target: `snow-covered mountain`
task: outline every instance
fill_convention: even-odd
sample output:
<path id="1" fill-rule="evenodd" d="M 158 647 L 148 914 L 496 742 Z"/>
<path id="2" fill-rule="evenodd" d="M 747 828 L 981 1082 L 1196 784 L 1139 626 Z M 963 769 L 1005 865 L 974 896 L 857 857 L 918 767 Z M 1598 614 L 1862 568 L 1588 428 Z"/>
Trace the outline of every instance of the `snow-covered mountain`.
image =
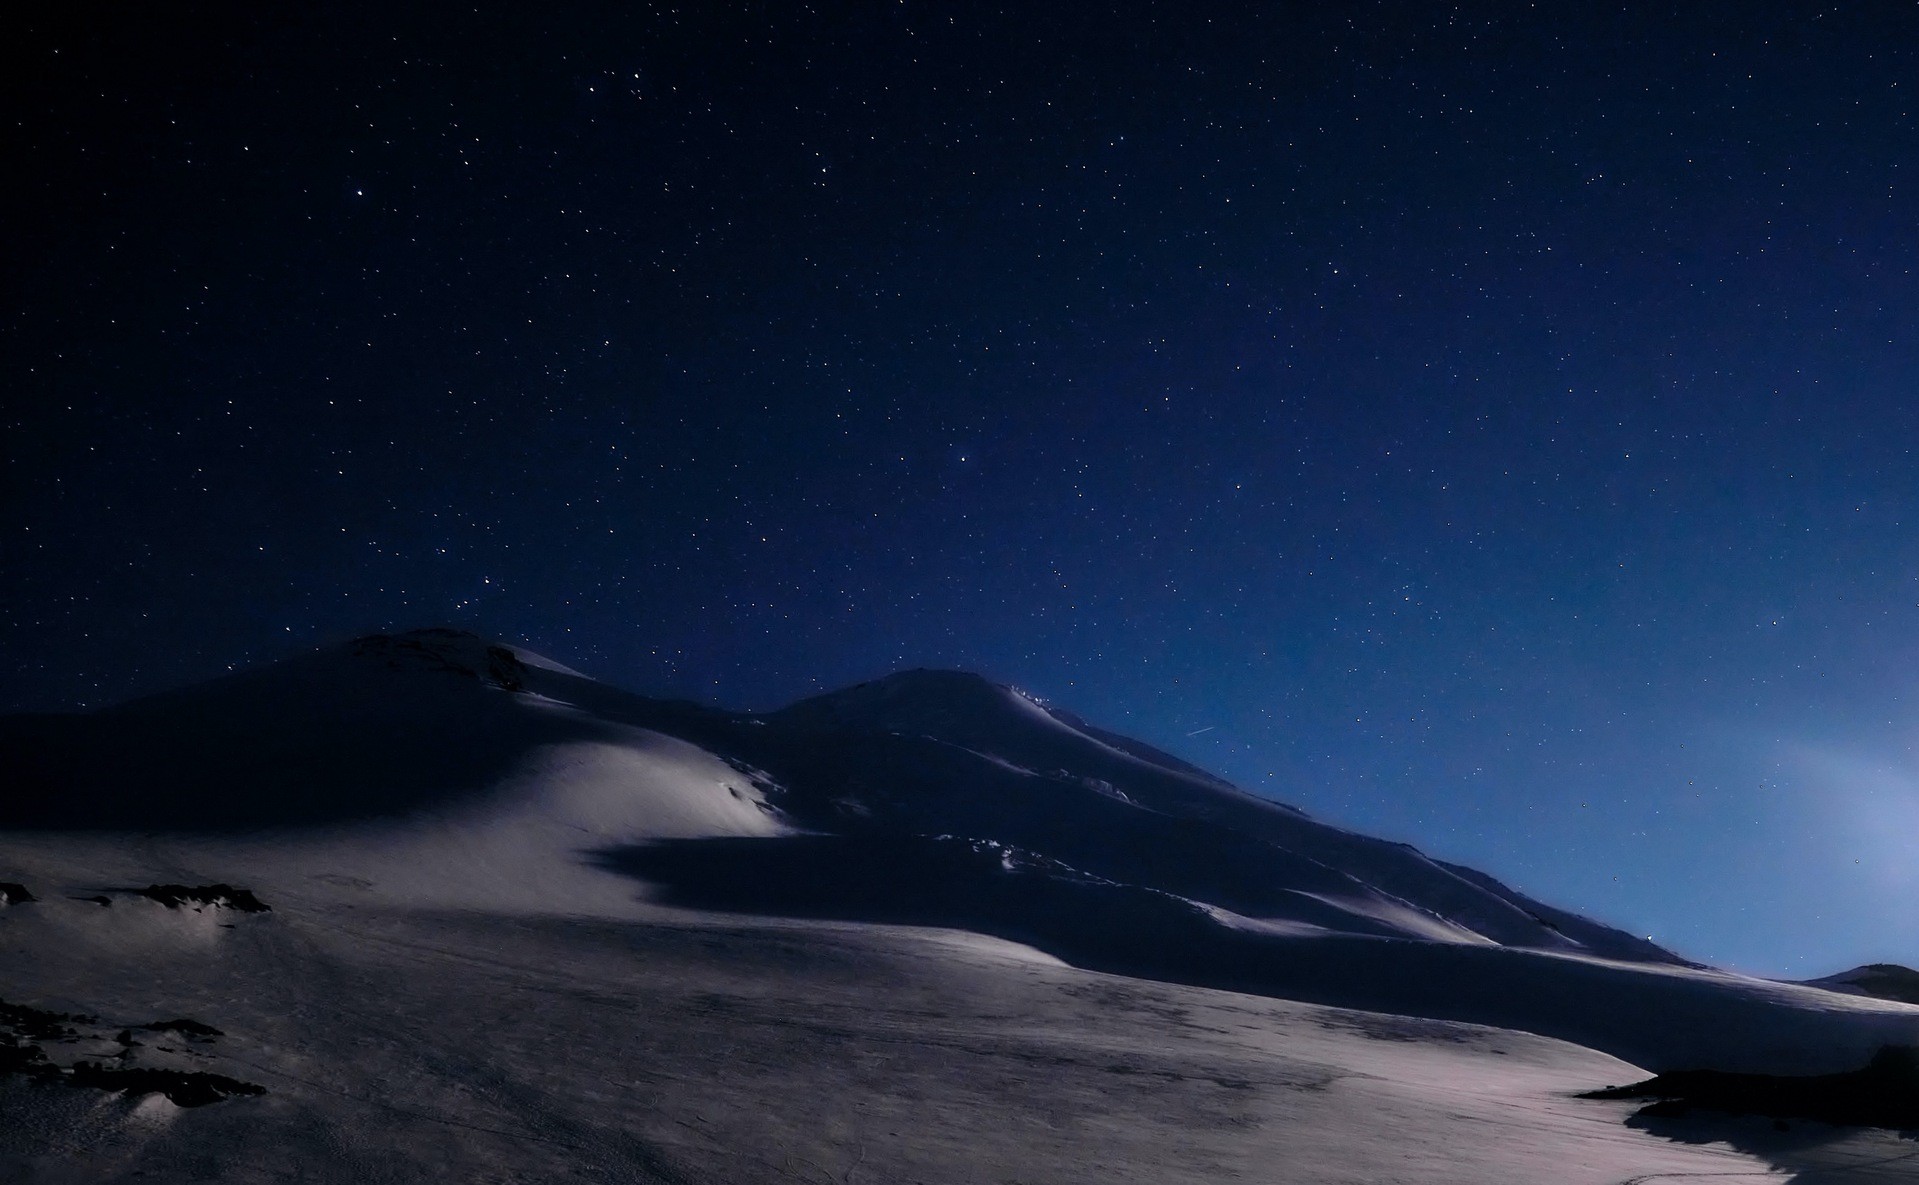
<path id="1" fill-rule="evenodd" d="M 1833 991 L 1869 996 L 1919 1005 L 1919 971 L 1897 964 L 1876 963 L 1865 965 L 1807 982 L 1811 985 Z"/>
<path id="2" fill-rule="evenodd" d="M 518 648 L 448 630 L 369 638 L 195 687 L 83 715 L 0 718 L 0 762 L 12 787 L 0 800 L 0 887 L 19 887 L 25 903 L 0 910 L 0 939 L 31 960 L 0 971 L 0 997 L 57 1010 L 220 1008 L 258 1016 L 256 998 L 382 1034 L 387 1021 L 328 1013 L 330 993 L 356 994 L 368 960 L 405 981 L 424 963 L 470 965 L 496 1008 L 503 965 L 467 940 L 481 933 L 521 960 L 538 944 L 546 985 L 610 974 L 605 936 L 672 951 L 682 969 L 701 960 L 685 943 L 773 960 L 775 980 L 859 948 L 874 991 L 901 973 L 871 952 L 900 942 L 979 943 L 947 971 L 977 978 L 981 949 L 992 966 L 1067 966 L 1046 975 L 1116 976 L 1183 999 L 1265 999 L 1265 1010 L 1317 1006 L 1401 1017 L 1432 1039 L 1468 1041 L 1459 1021 L 1566 1042 L 1642 1068 L 1821 1072 L 1858 1067 L 1882 1044 L 1919 1044 L 1919 1008 L 1862 995 L 1750 979 L 1698 966 L 1641 938 L 1528 898 L 1488 876 L 1252 796 L 1189 764 L 970 673 L 913 670 L 757 715 L 635 696 Z M 256 1076 L 297 1079 L 312 1025 L 275 1020 L 283 1045 L 250 1049 Z M 272 910 L 240 919 L 214 894 L 187 911 L 179 893 L 133 891 L 162 884 L 245 887 Z M 470 1081 L 441 1043 L 406 1046 L 442 1069 L 435 1090 Z M 161 1055 L 81 1034 L 68 1039 L 132 1067 Z M 201 984 L 192 1001 L 154 991 L 156 967 Z M 158 1068 L 219 1063 L 210 1039 Z M 48 1054 L 21 1063 L 46 1078 L 78 1074 Z M 264 979 L 319 976 L 307 994 Z M 353 943 L 352 974 L 339 971 L 339 943 Z M 553 935 L 594 935 L 583 949 Z"/>

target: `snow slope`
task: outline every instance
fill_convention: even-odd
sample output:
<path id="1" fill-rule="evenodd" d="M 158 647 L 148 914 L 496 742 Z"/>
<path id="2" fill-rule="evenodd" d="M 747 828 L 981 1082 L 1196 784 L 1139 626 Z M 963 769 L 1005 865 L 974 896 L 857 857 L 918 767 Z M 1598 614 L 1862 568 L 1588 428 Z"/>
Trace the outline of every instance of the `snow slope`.
<path id="1" fill-rule="evenodd" d="M 1571 1093 L 1681 1066 L 1797 1072 L 1852 1068 L 1884 1042 L 1919 1043 L 1919 1007 L 1718 972 L 1409 848 L 1329 826 L 975 675 L 912 671 L 757 716 L 634 696 L 526 652 L 449 630 L 369 639 L 95 714 L 0 718 L 0 764 L 18 779 L 0 803 L 0 881 L 24 884 L 39 900 L 0 909 L 0 999 L 117 1016 L 203 1012 L 234 1037 L 216 1049 L 92 1051 L 133 1058 L 200 1058 L 271 1093 L 173 1115 L 170 1103 L 86 1101 L 0 1076 L 0 1114 L 39 1116 L 0 1140 L 22 1179 L 63 1181 L 59 1146 L 121 1149 L 73 1179 L 108 1179 L 156 1157 L 211 1156 L 219 1179 L 266 1179 L 299 1148 L 325 1166 L 316 1179 L 412 1180 L 434 1156 L 477 1173 L 611 1173 L 635 1180 L 871 1179 L 1210 1180 L 1284 1154 L 1303 1167 L 1284 1180 L 1618 1180 L 1632 1172 L 1762 1172 L 1812 1155 L 1761 1137 L 1743 1152 L 1668 1144 Z M 168 908 L 129 891 L 152 882 L 251 887 L 271 914 Z M 1490 1143 L 1460 1134 L 1503 1125 L 1531 1133 Z"/>
<path id="2" fill-rule="evenodd" d="M 716 836 L 776 836 L 788 830 L 746 774 L 696 746 L 644 728 L 597 719 L 524 688 L 527 675 L 580 678 L 558 664 L 451 631 L 424 631 L 395 638 L 375 638 L 86 716 L 0 719 L 0 760 L 24 774 L 25 793 L 0 806 L 0 825 L 115 836 L 87 846 L 95 863 L 110 861 L 124 831 L 168 833 L 172 847 L 196 853 L 185 865 L 218 866 L 224 878 L 282 879 L 296 869 L 317 885 L 378 885 L 382 894 L 417 903 L 553 909 L 616 908 L 633 894 L 587 868 L 579 853 L 606 844 Z"/>
<path id="3" fill-rule="evenodd" d="M 1807 982 L 1811 986 L 1842 993 L 1869 996 L 1919 1005 L 1919 973 L 1910 968 L 1895 964 L 1878 963 L 1865 965 Z"/>
<path id="4" fill-rule="evenodd" d="M 1050 852 L 1061 830 L 1146 828 L 1162 862 L 1190 870 L 1244 858 L 1252 864 L 1238 882 L 1205 898 L 1262 917 L 1312 922 L 1343 931 L 1472 942 L 1482 941 L 1658 962 L 1680 961 L 1652 943 L 1530 900 L 1484 875 L 1432 861 L 1414 849 L 1318 823 L 1293 808 L 1260 799 L 1147 746 L 1100 732 L 1066 713 L 1052 712 L 1017 692 L 960 672 L 913 671 L 793 705 L 771 717 L 771 722 L 846 742 L 873 742 L 875 734 L 931 740 L 999 759 L 1027 776 L 982 820 L 960 794 L 900 804 L 921 828 L 987 834 L 1017 842 L 1038 827 Z M 1191 836 L 1191 851 L 1175 851 L 1173 835 Z M 1286 874 L 1273 875 L 1282 859 L 1292 865 Z"/>
<path id="5" fill-rule="evenodd" d="M 215 1067 L 268 1089 L 263 1096 L 192 1109 L 0 1081 L 0 1180 L 40 1183 L 293 1180 L 396 1185 L 424 1180 L 672 1182 L 735 1185 L 801 1181 L 965 1183 L 1417 1182 L 1605 1185 L 1652 1173 L 1712 1173 L 1731 1180 L 1767 1180 L 1777 1159 L 1733 1146 L 1674 1142 L 1623 1123 L 1632 1105 L 1570 1098 L 1586 1086 L 1633 1079 L 1636 1069 L 1573 1045 L 1501 1030 L 1391 1017 L 1087 973 L 982 939 L 892 928 L 736 924 L 672 925 L 343 905 L 280 910 L 206 942 L 151 943 L 133 968 L 122 944 L 86 935 L 87 905 L 62 902 L 52 914 L 8 916 L 3 941 L 33 948 L 32 989 L 47 1006 L 84 1007 L 112 1018 L 191 1015 L 224 1029 Z"/>

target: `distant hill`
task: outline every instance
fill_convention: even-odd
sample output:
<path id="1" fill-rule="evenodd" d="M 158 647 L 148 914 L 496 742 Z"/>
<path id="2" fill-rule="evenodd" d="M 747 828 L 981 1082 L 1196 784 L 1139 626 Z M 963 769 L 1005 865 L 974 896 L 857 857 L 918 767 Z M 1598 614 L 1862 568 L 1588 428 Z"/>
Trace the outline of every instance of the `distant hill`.
<path id="1" fill-rule="evenodd" d="M 1808 981 L 1811 985 L 1836 991 L 1919 1005 L 1919 972 L 1901 965 L 1875 962 L 1819 979 Z"/>

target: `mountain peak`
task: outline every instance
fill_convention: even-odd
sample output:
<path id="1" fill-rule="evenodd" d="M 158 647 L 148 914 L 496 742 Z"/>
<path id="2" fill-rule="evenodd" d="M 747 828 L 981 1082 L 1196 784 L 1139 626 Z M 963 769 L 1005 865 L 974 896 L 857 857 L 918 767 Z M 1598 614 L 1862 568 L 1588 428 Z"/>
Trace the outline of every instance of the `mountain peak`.
<path id="1" fill-rule="evenodd" d="M 977 673 L 955 668 L 935 668 L 917 667 L 896 671 L 876 679 L 861 682 L 826 694 L 830 696 L 847 696 L 867 689 L 871 693 L 884 693 L 890 695 L 919 695 L 964 694 L 981 691 L 1004 691 L 1010 689 Z"/>
<path id="2" fill-rule="evenodd" d="M 1850 994 L 1858 994 L 1919 1005 L 1919 971 L 1897 964 L 1885 963 L 1872 963 L 1808 982 L 1812 985 Z"/>
<path id="3" fill-rule="evenodd" d="M 996 733 L 1023 717 L 1041 716 L 1058 725 L 1034 698 L 977 674 L 960 670 L 914 668 L 799 701 L 772 714 L 783 722 L 811 727 L 838 727 L 927 734 L 958 741 L 985 731 Z"/>
<path id="4" fill-rule="evenodd" d="M 340 649 L 353 658 L 379 660 L 392 669 L 428 669 L 454 672 L 506 690 L 524 690 L 530 667 L 578 676 L 579 672 L 531 651 L 458 628 L 438 626 L 410 630 L 394 634 L 371 634 L 353 640 Z"/>

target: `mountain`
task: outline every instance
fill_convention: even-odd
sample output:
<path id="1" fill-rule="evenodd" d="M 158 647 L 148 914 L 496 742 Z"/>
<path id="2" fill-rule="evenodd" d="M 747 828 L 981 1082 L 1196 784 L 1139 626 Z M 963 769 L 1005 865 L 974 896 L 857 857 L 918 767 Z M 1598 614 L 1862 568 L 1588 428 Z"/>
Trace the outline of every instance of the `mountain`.
<path id="1" fill-rule="evenodd" d="M 1873 963 L 1807 982 L 1811 985 L 1833 991 L 1861 995 L 1919 1005 L 1919 971 L 1897 964 Z"/>
<path id="2" fill-rule="evenodd" d="M 1341 1044 L 1325 1055 L 1421 1074 L 1375 1047 L 1400 1025 L 1414 1044 L 1456 1043 L 1488 1081 L 1518 1083 L 1495 1059 L 1518 1049 L 1565 1076 L 1585 1057 L 1602 1087 L 1653 1071 L 1835 1072 L 1860 1067 L 1881 1045 L 1919 1043 L 1919 1009 L 1865 995 L 1864 981 L 1800 986 L 1756 980 L 1697 965 L 1642 938 L 1529 898 L 1485 874 L 1319 821 L 1018 691 L 960 671 L 909 671 L 758 714 L 629 694 L 525 650 L 453 630 L 378 636 L 94 713 L 0 718 L 0 761 L 13 789 L 0 799 L 0 892 L 0 943 L 31 957 L 0 971 L 0 997 L 49 1015 L 206 1011 L 254 1018 L 255 1043 L 230 1056 L 211 1036 L 119 1043 L 77 1021 L 33 1021 L 0 1038 L 0 1109 L 7 1104 L 6 1056 L 34 1080 L 160 1082 L 81 1069 L 83 1047 L 134 1074 L 183 1073 L 180 1098 L 218 1097 L 252 1065 L 269 1093 L 204 1109 L 278 1108 L 289 1090 L 340 1130 L 364 1128 L 314 1092 L 312 1072 L 355 1099 L 402 1086 L 511 1113 L 600 1090 L 571 1071 L 524 1060 L 557 1040 L 630 1046 L 657 1007 L 730 1049 L 732 1031 L 788 995 L 775 1026 L 786 1042 L 816 1006 L 902 992 L 940 1001 L 886 1040 L 940 1045 L 941 1015 L 966 1014 L 980 1042 L 1022 1031 L 1042 980 L 1082 1000 L 1054 1019 L 1078 1034 L 1120 1023 L 1098 999 L 1154 999 L 1159 1018 L 1206 1014 L 1208 1031 L 1240 1031 L 1230 1009 L 1250 1009 L 1296 1038 L 1302 1024 L 1367 1034 L 1364 1057 Z M 647 1159 L 577 1113 L 529 1128 L 628 1168 Z M 404 1033 L 387 1013 L 467 1017 L 459 1038 Z M 665 1056 L 674 1100 L 704 1098 L 688 1049 Z M 51 1179 L 41 1140 L 17 1146 L 23 1179 Z M 833 1031 L 862 1048 L 878 1038 L 856 1008 Z M 543 1024 L 547 1035 L 500 1052 L 491 1035 Z M 821 1089 L 779 1058 L 787 1092 Z M 1185 1060 L 1198 1036 L 1155 1031 Z M 728 1105 L 759 1105 L 764 1082 Z M 239 917 L 240 893 L 267 908 Z M 51 1127 L 80 1121 L 55 1106 Z M 1026 1000 L 1005 1014 L 982 1002 Z"/>
<path id="3" fill-rule="evenodd" d="M 626 812 L 606 836 L 645 841 L 767 833 L 774 816 L 810 831 L 860 838 L 871 851 L 943 837 L 993 843 L 1056 862 L 1057 869 L 1211 908 L 1268 928 L 1574 952 L 1667 965 L 1682 961 L 1649 942 L 1534 901 L 1481 874 L 1433 861 L 1413 849 L 1314 822 L 1295 809 L 1252 796 L 1167 754 L 1099 730 L 1016 691 L 961 672 L 910 671 L 756 716 L 632 697 L 527 653 L 449 630 L 377 638 L 87 716 L 11 718 L 0 724 L 0 756 L 28 791 L 0 812 L 0 826 L 220 832 L 346 824 L 496 800 L 523 768 L 564 754 L 572 781 L 610 786 L 637 753 L 654 765 L 664 737 L 690 743 L 733 770 L 764 770 L 754 802 L 774 793 L 779 809 L 723 823 L 717 802 L 695 807 L 689 787 L 642 801 L 605 789 L 605 807 Z M 782 909 L 777 893 L 760 907 Z"/>

